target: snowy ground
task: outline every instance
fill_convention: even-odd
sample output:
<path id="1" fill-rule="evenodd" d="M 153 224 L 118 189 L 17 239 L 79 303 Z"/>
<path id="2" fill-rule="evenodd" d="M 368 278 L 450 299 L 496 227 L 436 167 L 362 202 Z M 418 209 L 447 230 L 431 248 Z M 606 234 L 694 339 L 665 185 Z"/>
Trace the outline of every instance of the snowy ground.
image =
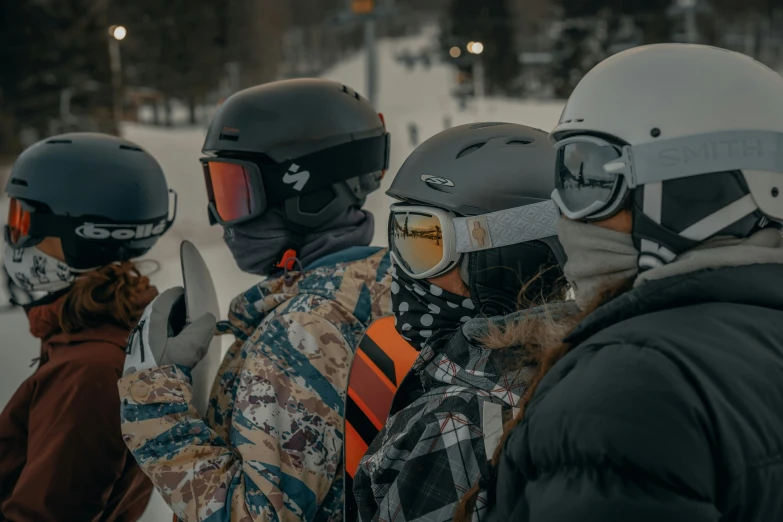
<path id="1" fill-rule="evenodd" d="M 461 113 L 451 95 L 453 70 L 442 64 L 434 64 L 428 71 L 418 64 L 412 71 L 395 61 L 394 56 L 404 49 L 416 51 L 430 44 L 431 33 L 422 36 L 383 41 L 379 43 L 380 75 L 379 110 L 383 112 L 392 138 L 391 170 L 384 180 L 383 190 L 372 194 L 368 199 L 367 208 L 376 215 L 375 245 L 384 245 L 390 199 L 383 193 L 391 183 L 393 175 L 413 148 L 408 130 L 411 123 L 417 125 L 419 142 L 444 129 L 444 119 L 449 119 L 452 125 L 481 121 L 506 121 L 525 124 L 544 129 L 554 128 L 562 109 L 562 102 L 521 102 L 517 100 L 487 99 L 471 105 Z M 204 129 L 163 130 L 136 125 L 127 125 L 124 130 L 125 136 L 150 152 L 161 162 L 170 184 L 179 194 L 179 209 L 176 224 L 147 257 L 161 262 L 161 270 L 152 276 L 154 283 L 162 289 L 181 284 L 178 248 L 182 239 L 189 239 L 196 244 L 210 267 L 217 287 L 222 310 L 224 314 L 232 297 L 254 284 L 259 278 L 239 271 L 221 240 L 220 227 L 208 227 L 202 172 L 198 160 L 204 136 Z M 0 331 L 4 340 L 0 368 L 0 405 L 4 405 L 18 386 L 32 371 L 30 360 L 38 354 L 39 344 L 28 334 L 26 321 L 21 311 L 0 315 Z M 325 76 L 364 91 L 364 55 L 358 55 L 329 71 Z M 143 520 L 147 522 L 171 521 L 170 511 L 156 494 Z M 6 215 L 6 201 L 0 199 L 0 215 Z"/>

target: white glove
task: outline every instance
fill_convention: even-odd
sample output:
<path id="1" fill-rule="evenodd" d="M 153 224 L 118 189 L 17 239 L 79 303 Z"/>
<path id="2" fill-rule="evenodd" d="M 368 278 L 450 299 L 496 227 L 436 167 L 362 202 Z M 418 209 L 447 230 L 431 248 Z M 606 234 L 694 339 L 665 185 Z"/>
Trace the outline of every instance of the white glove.
<path id="1" fill-rule="evenodd" d="M 167 365 L 174 364 L 192 368 L 205 356 L 215 332 L 216 319 L 211 313 L 204 314 L 191 323 L 186 323 L 186 309 L 184 291 L 183 287 L 175 287 L 165 291 L 153 300 L 146 308 L 138 324 L 130 334 L 126 350 L 126 359 L 123 375 Z"/>

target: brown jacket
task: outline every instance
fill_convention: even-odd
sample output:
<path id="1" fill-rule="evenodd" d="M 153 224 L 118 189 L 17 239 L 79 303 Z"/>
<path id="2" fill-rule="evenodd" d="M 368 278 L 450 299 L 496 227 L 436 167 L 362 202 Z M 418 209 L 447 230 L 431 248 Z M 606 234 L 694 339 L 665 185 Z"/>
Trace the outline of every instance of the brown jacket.
<path id="1" fill-rule="evenodd" d="M 145 511 L 153 486 L 140 469 L 123 442 L 120 425 L 120 401 L 116 384 L 122 373 L 128 330 L 109 325 L 71 335 L 63 334 L 57 325 L 58 302 L 32 308 L 28 313 L 32 334 L 42 339 L 41 359 L 38 368 L 18 389 L 0 415 L 0 521 L 27 522 L 72 521 L 121 522 L 137 520 Z"/>

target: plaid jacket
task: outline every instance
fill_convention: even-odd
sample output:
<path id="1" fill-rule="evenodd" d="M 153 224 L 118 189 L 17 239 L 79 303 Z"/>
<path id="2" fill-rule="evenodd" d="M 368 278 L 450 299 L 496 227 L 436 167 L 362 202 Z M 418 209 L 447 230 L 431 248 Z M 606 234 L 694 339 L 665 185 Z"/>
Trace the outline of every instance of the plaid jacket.
<path id="1" fill-rule="evenodd" d="M 421 383 L 419 396 L 405 406 L 395 399 L 396 412 L 389 417 L 384 428 L 368 449 L 355 476 L 354 491 L 361 521 L 402 522 L 450 522 L 462 495 L 488 472 L 488 462 L 502 434 L 502 424 L 514 415 L 517 404 L 534 369 L 530 367 L 514 367 L 514 360 L 520 360 L 524 347 L 491 350 L 482 348 L 479 340 L 486 331 L 488 319 L 474 319 L 453 335 L 431 347 L 426 345 L 397 394 L 404 394 L 408 379 L 418 379 Z M 486 496 L 483 492 L 478 499 L 474 520 L 481 521 L 486 519 Z M 541 312 L 533 309 L 503 318 L 489 319 L 502 324 L 507 320 Z"/>
<path id="2" fill-rule="evenodd" d="M 389 252 L 384 249 L 360 260 L 320 267 L 297 276 L 291 283 L 280 277 L 262 282 L 232 301 L 228 328 L 238 338 L 226 354 L 213 387 L 208 412 L 203 420 L 193 407 L 189 369 L 177 366 L 165 366 L 125 376 L 119 383 L 122 406 L 122 430 L 124 439 L 139 464 L 180 519 L 187 522 L 341 521 L 343 517 L 343 416 L 348 374 L 355 349 L 369 323 L 391 313 Z"/>

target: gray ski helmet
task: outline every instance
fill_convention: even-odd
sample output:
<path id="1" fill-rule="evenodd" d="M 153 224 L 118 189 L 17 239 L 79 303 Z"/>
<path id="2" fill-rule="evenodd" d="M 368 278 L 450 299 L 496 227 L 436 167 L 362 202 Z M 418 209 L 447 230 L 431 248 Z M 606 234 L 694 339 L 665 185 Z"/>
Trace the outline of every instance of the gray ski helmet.
<path id="1" fill-rule="evenodd" d="M 508 123 L 476 123 L 454 127 L 439 133 L 422 143 L 406 160 L 395 177 L 387 195 L 411 204 L 422 204 L 450 211 L 461 216 L 474 216 L 548 201 L 554 188 L 553 172 L 556 154 L 548 141 L 548 134 L 544 131 L 521 125 Z M 483 314 L 494 315 L 516 311 L 520 293 L 525 283 L 535 277 L 544 268 L 549 268 L 538 281 L 527 288 L 525 297 L 531 300 L 551 294 L 562 282 L 562 268 L 567 259 L 557 236 L 469 253 L 461 262 L 463 280 L 468 284 L 472 298 Z"/>
<path id="2" fill-rule="evenodd" d="M 169 218 L 169 191 L 162 168 L 151 155 L 132 142 L 109 135 L 94 133 L 69 133 L 45 139 L 25 150 L 15 161 L 5 192 L 30 213 L 29 234 L 16 247 L 32 246 L 45 237 L 53 236 L 61 238 L 66 264 L 75 269 L 86 269 L 139 257 L 148 251 L 173 222 L 173 216 Z"/>
<path id="3" fill-rule="evenodd" d="M 368 101 L 350 88 L 337 82 L 319 79 L 293 79 L 274 82 L 246 89 L 229 97 L 220 108 L 210 125 L 203 148 L 204 153 L 215 158 L 230 158 L 253 161 L 256 170 L 255 200 L 261 202 L 255 213 L 261 214 L 268 205 L 281 204 L 284 216 L 294 228 L 301 231 L 321 227 L 350 207 L 363 205 L 367 195 L 378 189 L 389 159 L 389 139 L 382 116 L 377 113 Z M 290 173 L 307 172 L 309 176 L 303 186 L 290 185 Z M 215 211 L 210 210 L 210 220 L 221 222 Z"/>

